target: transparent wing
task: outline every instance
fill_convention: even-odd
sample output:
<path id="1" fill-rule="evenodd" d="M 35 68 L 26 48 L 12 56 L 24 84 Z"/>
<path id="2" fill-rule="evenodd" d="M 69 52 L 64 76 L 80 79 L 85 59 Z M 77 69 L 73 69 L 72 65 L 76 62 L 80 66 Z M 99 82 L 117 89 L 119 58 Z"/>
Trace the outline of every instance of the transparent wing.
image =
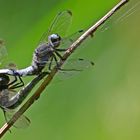
<path id="1" fill-rule="evenodd" d="M 14 103 L 14 99 L 13 101 L 9 100 L 17 93 L 15 90 L 11 90 L 11 91 L 7 89 L 3 89 L 2 91 L 1 89 L 0 96 L 0 106 L 3 108 L 10 106 Z"/>
<path id="2" fill-rule="evenodd" d="M 5 46 L 5 44 L 3 40 L 0 40 L 0 69 L 8 68 L 11 69 L 16 69 L 16 64 L 14 64 L 14 63 L 9 61 L 8 56 L 7 50 Z"/>
<path id="3" fill-rule="evenodd" d="M 6 66 L 6 68 L 17 69 L 17 65 L 15 63 L 11 62 L 9 62 Z"/>
<path id="4" fill-rule="evenodd" d="M 4 68 L 7 62 L 8 58 L 8 54 L 3 40 L 0 40 L 0 68 Z"/>
<path id="5" fill-rule="evenodd" d="M 62 81 L 66 79 L 68 79 L 81 73 L 81 72 L 86 70 L 87 69 L 93 68 L 94 64 L 93 62 L 88 60 L 79 58 L 80 59 L 72 59 L 66 62 L 62 68 L 62 70 L 59 70 L 59 71 L 56 77 L 58 78 L 58 80 Z"/>
<path id="6" fill-rule="evenodd" d="M 14 127 L 19 128 L 27 128 L 30 124 L 31 123 L 28 117 L 27 117 L 23 115 L 15 122 Z M 4 114 L 6 122 L 8 122 L 13 116 L 13 115 L 16 111 L 17 110 L 5 109 L 4 110 Z"/>
<path id="7" fill-rule="evenodd" d="M 81 58 L 77 58 L 79 59 L 70 59 L 66 61 L 66 62 L 62 67 L 62 69 L 68 69 L 69 70 L 70 69 L 78 71 L 83 71 L 83 70 L 88 68 L 94 65 L 94 63 L 92 61 Z"/>
<path id="8" fill-rule="evenodd" d="M 47 33 L 46 31 L 41 38 L 40 40 L 40 44 L 42 42 L 47 42 L 48 40 L 48 36 L 52 34 L 59 34 L 57 35 L 61 36 L 61 38 L 65 37 L 66 34 L 70 26 L 72 19 L 72 15 L 71 11 L 67 10 L 63 11 L 57 14 L 57 15 L 54 19 Z"/>
<path id="9" fill-rule="evenodd" d="M 17 65 L 16 64 L 12 62 L 8 62 L 5 67 L 5 68 L 14 69 L 14 70 L 17 69 Z"/>
<path id="10" fill-rule="evenodd" d="M 66 48 L 70 47 L 71 44 L 79 38 L 77 37 L 80 37 L 84 31 L 85 30 L 80 30 L 75 33 L 67 37 L 63 38 L 62 39 L 60 44 L 60 48 L 63 48 L 61 49 Z"/>
<path id="11" fill-rule="evenodd" d="M 61 70 L 59 70 L 58 74 L 57 72 L 57 77 L 59 80 L 63 80 L 68 79 L 80 73 L 85 70 L 93 67 L 94 63 L 92 61 L 80 58 L 78 59 L 71 59 L 67 60 L 65 64 L 62 66 Z M 54 60 L 51 64 L 51 68 L 55 67 L 56 66 L 56 62 Z M 47 71 L 49 66 L 48 66 L 50 62 L 49 62 L 46 69 L 43 70 L 46 71 Z"/>
<path id="12" fill-rule="evenodd" d="M 15 101 L 16 100 L 10 100 L 17 92 L 15 90 L 11 90 L 5 89 L 6 90 L 2 90 L 0 94 L 1 94 L 0 99 L 0 105 L 3 110 L 5 118 L 6 122 L 7 121 L 12 118 L 13 114 L 17 111 L 16 110 L 12 110 L 7 108 L 9 106 L 13 105 Z M 21 116 L 17 122 L 16 122 L 14 126 L 19 128 L 23 128 L 27 127 L 30 123 L 30 120 L 25 116 Z"/>

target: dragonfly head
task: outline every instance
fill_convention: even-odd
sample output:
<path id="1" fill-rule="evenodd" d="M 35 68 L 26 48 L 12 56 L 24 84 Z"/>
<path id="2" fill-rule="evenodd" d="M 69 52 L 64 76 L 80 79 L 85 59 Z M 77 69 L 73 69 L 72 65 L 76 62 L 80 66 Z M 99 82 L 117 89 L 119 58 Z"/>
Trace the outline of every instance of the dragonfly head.
<path id="1" fill-rule="evenodd" d="M 0 87 L 6 85 L 8 85 L 9 81 L 10 81 L 9 76 L 8 76 L 4 74 L 0 74 Z"/>
<path id="2" fill-rule="evenodd" d="M 52 46 L 52 47 L 56 48 L 60 45 L 61 37 L 57 34 L 52 34 L 48 37 L 48 41 Z"/>

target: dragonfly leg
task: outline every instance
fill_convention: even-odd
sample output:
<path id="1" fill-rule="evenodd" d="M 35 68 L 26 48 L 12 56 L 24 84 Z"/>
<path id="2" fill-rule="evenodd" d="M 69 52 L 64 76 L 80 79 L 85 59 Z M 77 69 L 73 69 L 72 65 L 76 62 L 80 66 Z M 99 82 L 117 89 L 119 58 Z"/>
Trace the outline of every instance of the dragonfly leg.
<path id="1" fill-rule="evenodd" d="M 19 75 L 18 77 L 20 81 L 20 82 L 13 85 L 8 88 L 12 89 L 18 88 L 24 86 L 24 83 L 21 77 Z M 17 78 L 17 77 L 16 76 L 16 78 Z"/>
<path id="2" fill-rule="evenodd" d="M 15 79 L 7 85 L 9 86 L 12 85 L 16 82 L 17 82 L 18 78 L 17 80 L 17 75 L 14 75 L 14 77 Z M 21 80 L 20 76 L 18 76 L 21 82 L 19 83 L 23 83 L 22 78 Z M 18 83 L 14 85 L 20 84 Z"/>
<path id="3" fill-rule="evenodd" d="M 3 108 L 3 112 L 4 116 L 6 122 L 8 122 L 8 120 L 6 116 L 6 112 Z"/>
<path id="4" fill-rule="evenodd" d="M 55 49 L 56 51 L 63 52 L 67 51 L 67 49 Z"/>
<path id="5" fill-rule="evenodd" d="M 22 76 L 18 76 L 19 80 L 20 80 L 21 86 L 24 86 L 24 83 L 21 77 Z"/>
<path id="6" fill-rule="evenodd" d="M 6 122 L 8 122 L 8 120 L 6 116 L 6 112 L 4 108 L 2 108 L 4 116 Z M 9 129 L 8 130 L 11 134 L 11 130 Z"/>
<path id="7" fill-rule="evenodd" d="M 53 57 L 55 61 L 56 65 L 58 69 L 60 68 L 58 62 L 58 61 L 55 55 L 53 55 Z"/>
<path id="8" fill-rule="evenodd" d="M 23 84 L 19 85 L 21 84 L 19 83 L 16 84 L 8 88 L 11 89 L 13 89 L 18 88 L 23 86 Z"/>
<path id="9" fill-rule="evenodd" d="M 47 68 L 51 71 L 52 62 L 54 57 L 51 57 L 50 63 L 49 64 L 49 68 Z"/>
<path id="10" fill-rule="evenodd" d="M 64 60 L 62 56 L 56 51 L 55 50 L 55 54 L 62 60 Z"/>
<path id="11" fill-rule="evenodd" d="M 16 81 L 17 83 L 17 76 L 14 76 L 15 79 L 7 85 L 9 86 L 15 83 Z"/>

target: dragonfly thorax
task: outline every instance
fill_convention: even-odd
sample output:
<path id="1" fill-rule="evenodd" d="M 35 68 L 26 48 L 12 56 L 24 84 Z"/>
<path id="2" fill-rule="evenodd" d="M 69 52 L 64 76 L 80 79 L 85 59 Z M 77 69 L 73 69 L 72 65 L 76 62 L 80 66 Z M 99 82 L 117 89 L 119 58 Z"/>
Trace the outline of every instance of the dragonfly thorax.
<path id="1" fill-rule="evenodd" d="M 60 45 L 61 37 L 57 34 L 50 34 L 52 35 L 48 36 L 48 41 L 52 46 L 52 47 L 56 48 Z"/>

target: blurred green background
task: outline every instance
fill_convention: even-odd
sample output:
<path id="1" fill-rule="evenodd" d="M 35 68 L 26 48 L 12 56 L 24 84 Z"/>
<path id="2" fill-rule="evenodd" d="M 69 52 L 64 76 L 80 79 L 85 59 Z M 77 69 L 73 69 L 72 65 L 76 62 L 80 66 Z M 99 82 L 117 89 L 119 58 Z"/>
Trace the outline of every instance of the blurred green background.
<path id="1" fill-rule="evenodd" d="M 131 0 L 129 4 L 123 8 L 104 25 L 96 34 L 94 38 L 90 38 L 84 42 L 83 48 L 77 50 L 73 56 L 87 58 L 94 61 L 95 63 L 94 69 L 89 69 L 77 76 L 63 82 L 55 84 L 51 84 L 40 98 L 25 114 L 31 119 L 31 124 L 27 129 L 19 130 L 15 128 L 12 128 L 12 133 L 7 132 L 2 139 L 5 140 L 14 140 L 18 139 L 23 140 L 37 139 L 44 140 L 140 140 L 140 54 L 140 38 L 140 9 L 139 0 Z M 116 4 L 120 0 L 110 0 L 106 1 L 102 0 L 23 0 L 0 0 L 0 38 L 5 40 L 10 60 L 13 60 L 18 66 L 18 68 L 23 68 L 31 64 L 32 54 L 43 32 L 46 31 L 55 15 L 60 11 L 67 9 L 70 9 L 73 13 L 73 23 L 69 34 L 81 29 L 89 27 L 99 19 Z M 4 119 L 2 111 L 0 114 L 0 125 L 4 124 Z M 126 14 L 123 20 L 119 19 L 125 12 Z M 131 9 L 130 13 L 126 13 Z"/>

